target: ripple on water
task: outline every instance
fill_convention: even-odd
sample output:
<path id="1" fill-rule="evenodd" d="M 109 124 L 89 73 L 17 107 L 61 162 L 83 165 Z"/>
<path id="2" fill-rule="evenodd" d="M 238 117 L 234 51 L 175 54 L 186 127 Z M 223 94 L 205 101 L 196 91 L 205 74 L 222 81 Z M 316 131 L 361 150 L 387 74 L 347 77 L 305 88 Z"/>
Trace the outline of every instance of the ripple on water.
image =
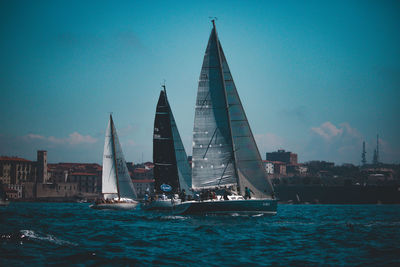
<path id="1" fill-rule="evenodd" d="M 234 215 L 212 216 L 176 216 L 166 213 L 145 212 L 140 210 L 131 212 L 95 211 L 82 204 L 15 203 L 1 214 L 0 243 L 0 258 L 3 266 L 16 265 L 22 259 L 30 265 L 50 264 L 95 265 L 228 265 L 354 265 L 367 263 L 384 265 L 396 263 L 400 250 L 398 242 L 400 238 L 400 205 L 377 206 L 291 205 L 280 205 L 277 216 L 240 216 Z"/>

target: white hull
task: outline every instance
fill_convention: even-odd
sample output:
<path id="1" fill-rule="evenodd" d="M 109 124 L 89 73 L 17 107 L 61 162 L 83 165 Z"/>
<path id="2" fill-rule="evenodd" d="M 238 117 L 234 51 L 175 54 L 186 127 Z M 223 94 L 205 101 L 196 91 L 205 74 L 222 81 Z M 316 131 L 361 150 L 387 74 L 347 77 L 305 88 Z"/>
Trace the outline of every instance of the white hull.
<path id="1" fill-rule="evenodd" d="M 0 206 L 8 206 L 10 202 L 5 200 L 0 200 Z"/>
<path id="2" fill-rule="evenodd" d="M 134 209 L 138 206 L 139 202 L 133 201 L 135 202 L 123 203 L 106 203 L 96 204 L 90 205 L 90 208 L 97 209 L 104 209 L 123 210 L 130 210 Z"/>

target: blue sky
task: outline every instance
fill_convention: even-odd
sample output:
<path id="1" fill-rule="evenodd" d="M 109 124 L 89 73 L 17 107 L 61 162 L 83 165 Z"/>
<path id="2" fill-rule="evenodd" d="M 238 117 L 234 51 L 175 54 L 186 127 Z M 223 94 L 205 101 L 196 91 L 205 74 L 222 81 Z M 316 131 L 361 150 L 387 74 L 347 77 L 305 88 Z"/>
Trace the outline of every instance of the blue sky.
<path id="1" fill-rule="evenodd" d="M 323 160 L 360 164 L 363 139 L 367 144 L 367 160 L 371 161 L 375 143 L 376 133 L 380 133 L 381 161 L 400 164 L 400 107 L 400 2 L 393 1 L 16 1 L 0 0 L 0 108 L 1 116 L 0 139 L 0 155 L 14 155 L 34 160 L 37 149 L 48 149 L 49 162 L 101 162 L 108 112 L 112 111 L 126 161 L 152 160 L 152 137 L 154 114 L 161 83 L 165 78 L 169 98 L 187 153 L 191 155 L 191 144 L 197 84 L 203 57 L 211 29 L 210 16 L 216 16 L 218 33 L 242 102 L 263 158 L 267 152 L 281 148 L 298 153 L 300 162 Z"/>

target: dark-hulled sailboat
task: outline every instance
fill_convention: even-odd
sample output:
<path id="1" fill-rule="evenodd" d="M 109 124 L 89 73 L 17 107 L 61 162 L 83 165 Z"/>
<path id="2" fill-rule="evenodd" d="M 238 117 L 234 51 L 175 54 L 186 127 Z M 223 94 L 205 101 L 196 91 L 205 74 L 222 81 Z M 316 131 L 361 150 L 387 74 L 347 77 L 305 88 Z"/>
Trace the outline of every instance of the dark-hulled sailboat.
<path id="1" fill-rule="evenodd" d="M 277 202 L 274 198 L 273 188 L 265 173 L 260 155 L 242 105 L 217 34 L 214 19 L 213 28 L 209 39 L 204 58 L 199 80 L 195 112 L 193 135 L 192 180 L 192 190 L 199 192 L 209 190 L 219 192 L 228 190 L 233 194 L 224 197 L 218 196 L 207 200 L 186 202 L 175 206 L 175 213 L 183 214 L 198 213 L 277 213 Z M 252 198 L 248 200 L 244 199 L 246 192 L 252 192 Z"/>
<path id="2" fill-rule="evenodd" d="M 149 210 L 168 210 L 172 209 L 173 205 L 180 203 L 180 199 L 175 197 L 183 191 L 187 194 L 192 194 L 189 190 L 191 186 L 191 172 L 186 153 L 167 97 L 165 84 L 163 88 L 160 93 L 159 99 L 157 104 L 154 124 L 153 145 L 153 155 L 155 186 L 155 199 L 145 204 L 142 208 Z"/>

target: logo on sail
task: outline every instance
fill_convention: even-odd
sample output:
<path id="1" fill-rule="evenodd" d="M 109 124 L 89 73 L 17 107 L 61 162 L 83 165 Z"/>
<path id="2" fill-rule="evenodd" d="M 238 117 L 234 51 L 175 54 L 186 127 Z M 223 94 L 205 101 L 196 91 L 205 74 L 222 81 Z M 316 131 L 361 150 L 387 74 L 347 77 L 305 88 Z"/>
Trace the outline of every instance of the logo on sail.
<path id="1" fill-rule="evenodd" d="M 172 187 L 170 185 L 166 184 L 162 184 L 160 187 L 162 191 L 166 192 L 170 192 L 172 189 Z"/>

